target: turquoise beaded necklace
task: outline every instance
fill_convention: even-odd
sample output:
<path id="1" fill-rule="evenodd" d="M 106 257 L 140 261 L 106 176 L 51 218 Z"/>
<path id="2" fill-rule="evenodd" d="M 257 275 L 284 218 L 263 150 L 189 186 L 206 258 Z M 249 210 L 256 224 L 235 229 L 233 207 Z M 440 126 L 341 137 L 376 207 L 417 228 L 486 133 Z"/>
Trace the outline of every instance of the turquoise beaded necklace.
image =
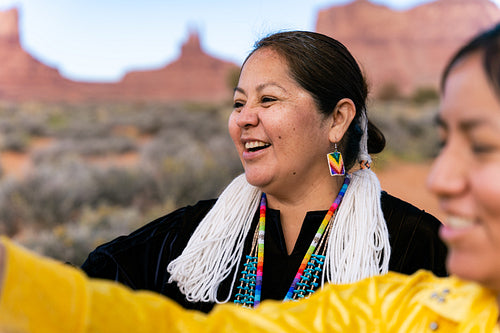
<path id="1" fill-rule="evenodd" d="M 303 259 L 295 277 L 283 301 L 293 300 L 297 300 L 313 293 L 319 286 L 319 281 L 325 259 L 324 252 L 326 248 L 323 235 L 328 234 L 331 224 L 329 223 L 342 200 L 346 191 L 350 181 L 350 177 L 346 175 L 344 182 L 335 200 L 328 211 L 316 233 Z M 234 303 L 247 307 L 256 307 L 260 304 L 262 283 L 264 254 L 265 218 L 267 205 L 266 194 L 262 193 L 261 201 L 259 211 L 259 223 L 254 235 L 251 254 L 246 256 L 246 260 L 238 288 L 238 292 L 235 296 Z M 321 248 L 323 248 L 323 254 L 314 253 Z"/>

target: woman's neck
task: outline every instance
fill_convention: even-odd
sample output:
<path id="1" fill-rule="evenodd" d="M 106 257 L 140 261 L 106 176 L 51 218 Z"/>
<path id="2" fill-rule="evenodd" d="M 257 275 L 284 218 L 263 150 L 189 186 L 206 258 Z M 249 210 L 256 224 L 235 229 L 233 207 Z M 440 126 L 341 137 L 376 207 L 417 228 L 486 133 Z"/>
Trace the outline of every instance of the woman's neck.
<path id="1" fill-rule="evenodd" d="M 306 190 L 300 191 L 295 191 L 295 193 L 287 193 L 287 195 L 274 195 L 271 193 L 267 193 L 267 203 L 268 207 L 280 211 L 280 219 L 288 254 L 292 252 L 299 235 L 302 225 L 308 211 L 328 210 L 338 194 L 343 183 L 345 177 L 332 177 L 328 182 L 318 183 L 310 187 Z"/>

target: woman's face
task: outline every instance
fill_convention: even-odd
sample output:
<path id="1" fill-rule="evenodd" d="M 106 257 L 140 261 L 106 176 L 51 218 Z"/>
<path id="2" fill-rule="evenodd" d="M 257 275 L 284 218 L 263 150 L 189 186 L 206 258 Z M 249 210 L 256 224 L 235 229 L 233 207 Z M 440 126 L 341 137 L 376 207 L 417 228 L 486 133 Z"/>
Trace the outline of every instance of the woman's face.
<path id="1" fill-rule="evenodd" d="M 320 114 L 312 96 L 305 90 L 290 76 L 287 63 L 282 57 L 270 48 L 264 48 L 255 52 L 244 64 L 234 95 L 234 109 L 229 119 L 229 131 L 243 165 L 248 182 L 269 194 L 289 194 L 306 185 L 313 186 L 330 177 L 328 169 L 326 154 L 330 152 L 331 146 L 328 136 L 333 120 Z"/>
<path id="2" fill-rule="evenodd" d="M 428 181 L 429 188 L 438 196 L 441 209 L 449 215 L 440 232 L 443 240 L 447 243 L 449 250 L 447 265 L 450 272 L 463 278 L 481 283 L 495 290 L 500 290 L 500 102 L 486 79 L 479 54 L 473 54 L 456 64 L 447 80 L 442 98 L 439 117 L 441 137 L 443 141 L 443 147 L 431 170 Z"/>

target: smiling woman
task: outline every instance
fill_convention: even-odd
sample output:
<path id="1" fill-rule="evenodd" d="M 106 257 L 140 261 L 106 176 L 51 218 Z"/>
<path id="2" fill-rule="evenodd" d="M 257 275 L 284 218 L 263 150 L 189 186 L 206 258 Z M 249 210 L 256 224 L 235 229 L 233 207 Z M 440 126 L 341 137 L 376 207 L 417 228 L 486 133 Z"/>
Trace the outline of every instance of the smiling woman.
<path id="1" fill-rule="evenodd" d="M 91 253 L 82 267 L 89 276 L 116 280 L 136 289 L 152 290 L 167 295 L 185 307 L 209 311 L 216 302 L 234 302 L 251 308 L 264 299 L 298 299 L 309 296 L 325 282 L 347 283 L 391 270 L 410 274 L 423 267 L 445 276 L 444 261 L 446 250 L 437 235 L 440 224 L 434 217 L 382 191 L 375 175 L 369 168 L 372 153 L 379 153 L 385 146 L 384 136 L 367 118 L 366 110 L 367 86 L 359 66 L 343 44 L 322 34 L 303 31 L 292 31 L 274 34 L 260 40 L 243 64 L 234 96 L 234 108 L 227 125 L 245 171 L 228 186 L 217 200 L 201 201 L 160 218 L 128 236 L 119 238 L 101 246 Z M 331 163 L 340 163 L 337 167 L 348 172 L 335 175 Z"/>
<path id="2" fill-rule="evenodd" d="M 500 29 L 496 29 L 462 50 L 452 62 L 445 72 L 442 90 L 441 110 L 438 121 L 443 145 L 441 152 L 435 163 L 429 178 L 430 189 L 440 197 L 440 206 L 448 216 L 446 226 L 441 231 L 441 237 L 449 247 L 448 266 L 450 270 L 461 277 L 479 282 L 495 290 L 500 290 L 500 262 L 497 257 L 500 252 L 500 207 L 498 203 L 500 196 L 500 135 L 500 62 L 498 37 L 495 44 L 489 41 Z"/>

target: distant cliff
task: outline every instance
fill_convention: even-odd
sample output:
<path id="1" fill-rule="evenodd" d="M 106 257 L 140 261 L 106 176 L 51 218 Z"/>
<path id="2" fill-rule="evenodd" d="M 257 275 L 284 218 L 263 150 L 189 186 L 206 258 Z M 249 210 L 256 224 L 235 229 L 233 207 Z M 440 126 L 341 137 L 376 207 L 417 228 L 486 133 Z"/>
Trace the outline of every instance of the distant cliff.
<path id="1" fill-rule="evenodd" d="M 103 102 L 160 101 L 164 102 L 175 101 L 220 102 L 231 98 L 232 94 L 231 77 L 239 67 L 235 64 L 212 57 L 203 51 L 197 33 L 191 33 L 187 41 L 182 47 L 182 52 L 178 59 L 162 68 L 155 70 L 130 72 L 119 83 L 94 83 L 76 82 L 63 78 L 57 70 L 42 63 L 25 51 L 20 44 L 18 24 L 18 13 L 16 9 L 0 12 L 0 100 L 17 101 L 70 102 L 92 101 Z"/>
<path id="2" fill-rule="evenodd" d="M 500 20 L 500 9 L 489 0 L 438 0 L 403 11 L 394 11 L 387 7 L 374 4 L 367 0 L 355 0 L 346 5 L 329 7 L 319 11 L 315 30 L 333 37 L 345 44 L 360 63 L 369 80 L 372 96 L 376 97 L 387 86 L 397 87 L 402 95 L 407 95 L 422 87 L 437 87 L 441 70 L 451 54 L 462 43 L 474 34 Z M 237 71 L 237 65 L 211 56 L 204 52 L 197 33 L 190 33 L 179 58 L 163 67 L 153 70 L 128 72 L 119 83 L 88 83 L 71 81 L 61 76 L 58 70 L 40 62 L 24 50 L 20 44 L 18 14 L 16 9 L 0 12 L 0 100 L 61 102 L 102 101 L 132 102 L 139 101 L 197 101 L 218 102 L 231 98 L 234 75 Z"/>
<path id="3" fill-rule="evenodd" d="M 453 52 L 466 40 L 476 33 L 500 20 L 500 9 L 490 0 L 438 0 L 403 11 L 395 11 L 385 6 L 374 4 L 366 0 L 356 0 L 346 5 L 329 7 L 320 11 L 317 18 L 316 31 L 334 37 L 347 46 L 362 66 L 368 77 L 373 95 L 377 95 L 385 86 L 392 85 L 398 87 L 402 94 L 409 94 L 421 87 L 432 87 L 437 88 L 440 74 L 445 64 Z"/>
<path id="4" fill-rule="evenodd" d="M 19 38 L 18 19 L 18 14 L 17 10 L 13 9 L 5 12 L 0 12 L 0 99 L 17 100 L 45 100 L 51 98 L 47 96 L 55 95 L 56 96 L 70 86 L 71 82 L 62 78 L 58 71 L 43 64 L 24 51 L 20 44 Z"/>
<path id="5" fill-rule="evenodd" d="M 191 33 L 187 41 L 182 47 L 181 55 L 177 60 L 158 70 L 144 71 L 138 71 L 127 73 L 120 84 L 120 91 L 133 95 L 137 93 L 150 99 L 167 101 L 175 98 L 179 100 L 195 100 L 218 101 L 231 98 L 235 82 L 231 82 L 232 75 L 240 69 L 236 65 L 213 57 L 205 53 L 201 48 L 199 38 L 196 33 Z"/>

